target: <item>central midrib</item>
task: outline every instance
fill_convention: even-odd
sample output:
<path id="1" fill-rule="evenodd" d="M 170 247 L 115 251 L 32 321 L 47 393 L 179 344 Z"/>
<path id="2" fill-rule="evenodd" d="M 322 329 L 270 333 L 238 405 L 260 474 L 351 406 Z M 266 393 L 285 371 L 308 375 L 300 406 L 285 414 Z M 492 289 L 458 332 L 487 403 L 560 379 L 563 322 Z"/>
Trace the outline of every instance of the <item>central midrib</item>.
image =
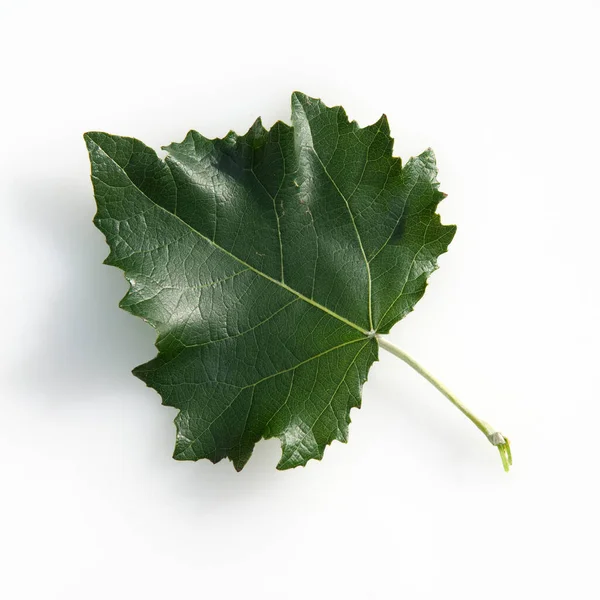
<path id="1" fill-rule="evenodd" d="M 159 209 L 176 219 L 201 238 L 217 249 L 246 267 L 258 275 L 288 291 L 309 304 L 319 309 L 365 335 L 369 336 L 370 332 L 294 289 L 282 282 L 275 279 L 252 266 L 230 252 L 197 230 L 181 218 L 155 202 L 134 183 L 124 169 L 93 140 L 91 140 L 106 157 L 121 171 L 126 175 L 132 186 L 150 202 Z M 164 161 L 164 163 L 173 177 L 168 162 Z"/>

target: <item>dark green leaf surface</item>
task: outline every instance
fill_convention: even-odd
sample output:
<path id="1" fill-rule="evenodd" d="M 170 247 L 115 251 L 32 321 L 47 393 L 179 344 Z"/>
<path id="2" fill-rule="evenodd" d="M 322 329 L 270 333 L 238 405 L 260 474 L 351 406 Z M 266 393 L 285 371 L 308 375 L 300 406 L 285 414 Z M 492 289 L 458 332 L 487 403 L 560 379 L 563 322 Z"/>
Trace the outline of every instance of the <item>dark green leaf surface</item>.
<path id="1" fill-rule="evenodd" d="M 280 470 L 305 464 L 311 458 L 321 459 L 326 446 L 334 440 L 347 441 L 350 408 L 360 406 L 361 388 L 379 351 L 374 333 L 385 333 L 413 308 L 425 290 L 427 278 L 454 235 L 455 227 L 441 225 L 435 208 L 444 195 L 437 190 L 435 158 L 430 150 L 402 165 L 392 154 L 393 143 L 385 116 L 363 130 L 348 120 L 342 107 L 331 107 L 297 92 L 292 97 L 292 127 L 278 121 L 268 132 L 258 120 L 243 137 L 230 132 L 225 138 L 210 140 L 192 130 L 182 142 L 164 148 L 168 153 L 164 161 L 138 140 L 94 132 L 86 134 L 98 211 L 94 221 L 111 247 L 106 263 L 122 268 L 131 285 L 120 306 L 156 327 L 158 356 L 133 372 L 161 395 L 164 404 L 178 408 L 175 459 L 192 460 L 206 458 L 216 462 L 227 456 L 239 471 L 247 461 L 260 438 L 279 437 L 283 446 Z"/>

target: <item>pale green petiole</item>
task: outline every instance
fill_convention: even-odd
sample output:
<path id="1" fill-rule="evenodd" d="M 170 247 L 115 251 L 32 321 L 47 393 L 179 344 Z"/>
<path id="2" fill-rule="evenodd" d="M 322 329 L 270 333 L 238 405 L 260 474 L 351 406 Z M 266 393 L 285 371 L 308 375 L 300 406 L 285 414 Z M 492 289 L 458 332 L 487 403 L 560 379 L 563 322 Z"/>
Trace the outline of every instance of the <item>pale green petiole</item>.
<path id="1" fill-rule="evenodd" d="M 490 443 L 498 448 L 504 469 L 507 473 L 512 463 L 512 458 L 509 440 L 493 428 L 487 423 L 478 418 L 466 407 L 441 383 L 411 357 L 399 348 L 395 346 L 378 335 L 375 335 L 378 345 L 402 360 L 410 366 L 434 386 L 455 406 L 468 418 L 475 424 L 478 429 L 484 433 Z"/>

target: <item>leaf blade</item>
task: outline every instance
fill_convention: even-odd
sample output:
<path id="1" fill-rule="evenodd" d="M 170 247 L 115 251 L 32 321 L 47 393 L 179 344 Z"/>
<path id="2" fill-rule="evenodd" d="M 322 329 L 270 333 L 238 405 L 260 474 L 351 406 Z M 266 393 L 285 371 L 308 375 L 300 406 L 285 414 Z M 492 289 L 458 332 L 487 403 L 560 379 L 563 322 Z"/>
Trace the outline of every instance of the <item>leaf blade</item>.
<path id="1" fill-rule="evenodd" d="M 327 444 L 347 439 L 350 409 L 360 405 L 360 392 L 379 348 L 372 334 L 375 317 L 383 329 L 392 325 L 407 308 L 398 302 L 405 295 L 410 309 L 423 290 L 405 282 L 396 299 L 380 290 L 398 292 L 392 281 L 405 271 L 408 281 L 421 248 L 405 268 L 415 241 L 398 227 L 406 209 L 426 211 L 433 232 L 442 227 L 434 210 L 442 195 L 436 191 L 435 165 L 428 156 L 422 159 L 416 176 L 425 192 L 411 198 L 400 161 L 391 156 L 392 142 L 385 118 L 362 130 L 339 109 L 329 109 L 319 101 L 293 95 L 292 127 L 279 122 L 268 132 L 258 120 L 244 137 L 231 133 L 223 139 L 209 140 L 191 131 L 181 143 L 168 146 L 165 162 L 139 141 L 95 132 L 86 135 L 98 210 L 95 221 L 111 248 L 107 263 L 122 268 L 131 285 L 120 306 L 157 328 L 158 356 L 133 372 L 162 395 L 163 403 L 178 408 L 175 458 L 220 460 L 227 457 L 241 470 L 261 438 L 278 437 L 282 444 L 281 470 L 304 464 L 311 458 L 320 459 Z M 427 260 L 418 258 L 419 277 L 434 270 L 438 251 L 448 247 L 439 239 Z M 324 114 L 338 131 L 334 148 L 328 136 L 310 134 Z M 339 186 L 326 165 L 331 165 L 339 179 L 345 161 L 352 164 L 349 179 Z M 303 116 L 293 107 L 300 102 Z"/>

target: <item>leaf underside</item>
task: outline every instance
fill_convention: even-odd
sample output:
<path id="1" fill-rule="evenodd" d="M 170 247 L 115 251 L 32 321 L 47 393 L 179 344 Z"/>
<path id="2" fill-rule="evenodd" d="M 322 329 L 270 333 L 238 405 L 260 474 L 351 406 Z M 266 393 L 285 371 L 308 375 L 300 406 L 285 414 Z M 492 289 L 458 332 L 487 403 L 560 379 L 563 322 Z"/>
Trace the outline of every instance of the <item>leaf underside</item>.
<path id="1" fill-rule="evenodd" d="M 178 408 L 175 458 L 185 460 L 230 458 L 237 470 L 243 469 L 259 439 L 279 437 L 283 449 L 279 470 L 306 464 L 309 459 L 321 459 L 326 446 L 334 440 L 347 441 L 350 408 L 360 406 L 362 386 L 379 350 L 373 333 L 385 333 L 411 310 L 425 292 L 426 280 L 453 237 L 456 227 L 441 224 L 435 208 L 444 195 L 438 189 L 434 154 L 430 149 L 403 165 L 392 153 L 393 142 L 385 116 L 365 129 L 348 120 L 342 107 L 327 107 L 320 101 L 295 92 L 292 96 L 292 126 L 278 121 L 268 132 L 258 119 L 243 137 L 230 132 L 224 139 L 208 139 L 192 130 L 181 143 L 167 145 L 165 161 L 139 140 L 96 132 L 85 133 L 98 209 L 94 223 L 105 235 L 111 251 L 105 262 L 123 269 L 131 287 L 119 306 L 149 322 L 157 331 L 158 357 L 134 369 L 134 374 L 160 393 L 164 404 Z"/>

